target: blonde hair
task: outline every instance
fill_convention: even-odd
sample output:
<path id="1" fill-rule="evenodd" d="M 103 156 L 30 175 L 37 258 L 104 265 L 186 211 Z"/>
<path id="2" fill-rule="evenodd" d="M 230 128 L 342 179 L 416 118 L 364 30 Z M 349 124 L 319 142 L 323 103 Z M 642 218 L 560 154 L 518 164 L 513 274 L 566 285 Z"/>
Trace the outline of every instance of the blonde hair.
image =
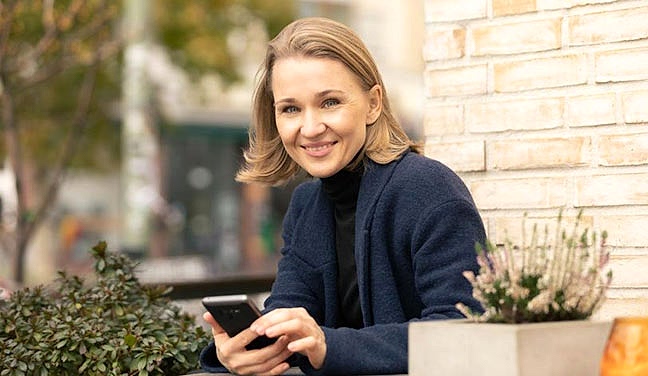
<path id="1" fill-rule="evenodd" d="M 367 158 L 379 164 L 386 164 L 397 159 L 409 149 L 421 154 L 421 146 L 410 140 L 392 112 L 381 76 L 371 55 L 361 39 L 347 26 L 327 18 L 304 18 L 293 22 L 285 27 L 268 45 L 265 58 L 259 70 L 253 101 L 252 123 L 249 135 L 249 147 L 244 153 L 245 163 L 236 176 L 238 182 L 254 182 L 270 185 L 282 185 L 303 171 L 299 165 L 289 157 L 283 146 L 275 122 L 274 101 L 271 85 L 273 66 L 278 59 L 297 56 L 333 59 L 342 63 L 357 77 L 360 84 L 367 91 L 378 84 L 383 90 L 382 110 L 376 122 L 368 127 L 365 142 L 358 156 L 348 168 L 355 168 Z"/>

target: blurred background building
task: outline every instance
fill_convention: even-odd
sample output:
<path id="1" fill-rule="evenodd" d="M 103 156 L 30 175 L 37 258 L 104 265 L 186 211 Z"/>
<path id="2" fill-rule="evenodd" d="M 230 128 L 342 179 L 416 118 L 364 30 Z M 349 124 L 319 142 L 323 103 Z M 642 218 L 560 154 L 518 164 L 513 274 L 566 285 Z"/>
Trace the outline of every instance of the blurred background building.
<path id="1" fill-rule="evenodd" d="M 231 6 L 215 17 L 195 13 L 190 2 L 155 2 L 126 0 L 122 17 L 127 35 L 121 74 L 121 99 L 116 107 L 114 131 L 120 134 L 121 153 L 112 151 L 118 167 L 106 170 L 71 168 L 61 188 L 59 198 L 28 248 L 25 282 L 29 284 L 49 281 L 60 268 L 82 273 L 90 269 L 88 249 L 100 240 L 107 240 L 110 249 L 123 251 L 141 260 L 141 278 L 147 281 L 199 280 L 221 275 L 254 273 L 273 274 L 280 245 L 281 221 L 295 183 L 285 187 L 270 188 L 236 183 L 233 178 L 240 164 L 247 137 L 254 77 L 272 32 L 279 29 L 293 19 L 304 16 L 325 16 L 344 22 L 358 32 L 374 55 L 383 74 L 389 96 L 405 128 L 415 138 L 421 138 L 424 99 L 422 78 L 424 25 L 422 0 L 408 0 L 399 2 L 362 0 L 280 1 L 282 16 L 264 18 L 257 16 L 254 1 L 241 1 L 245 6 Z M 173 43 L 195 43 L 205 60 L 222 53 L 203 41 L 173 41 L 173 27 L 163 29 L 158 23 L 174 21 L 168 12 L 189 12 L 182 19 L 213 23 L 210 28 L 218 28 L 218 22 L 228 22 L 228 32 L 222 36 L 236 68 L 236 80 L 227 75 L 203 70 L 197 75 L 179 63 Z M 6 167 L 0 175 L 0 191 L 5 216 L 15 205 L 12 176 Z M 8 261 L 0 266 L 0 277 L 11 273 Z M 273 29 L 263 22 L 277 22 Z"/>

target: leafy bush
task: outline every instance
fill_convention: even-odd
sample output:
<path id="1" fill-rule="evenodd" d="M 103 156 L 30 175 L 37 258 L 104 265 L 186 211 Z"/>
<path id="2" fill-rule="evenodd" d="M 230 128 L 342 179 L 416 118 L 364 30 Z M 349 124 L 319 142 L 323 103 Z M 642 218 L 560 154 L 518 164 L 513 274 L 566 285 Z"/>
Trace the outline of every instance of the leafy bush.
<path id="1" fill-rule="evenodd" d="M 184 313 L 165 296 L 171 290 L 164 287 L 148 287 L 141 285 L 134 275 L 135 263 L 125 256 L 107 252 L 105 242 L 100 242 L 91 250 L 95 261 L 96 280 L 87 286 L 81 278 L 60 272 L 55 284 L 17 290 L 0 308 L 0 376 L 13 375 L 178 375 L 197 369 L 200 349 L 207 344 L 208 337 L 202 327 L 196 325 L 193 316 Z"/>
<path id="2" fill-rule="evenodd" d="M 558 215 L 554 243 L 550 244 L 547 227 L 541 243 L 538 238 L 537 224 L 533 226 L 533 231 L 530 243 L 517 246 L 507 240 L 503 246 L 498 247 L 487 241 L 487 246 L 477 245 L 477 258 L 480 268 L 477 277 L 470 271 L 464 272 L 464 276 L 469 280 L 473 288 L 473 295 L 481 304 L 486 312 L 482 314 L 474 313 L 466 306 L 460 303 L 456 307 L 471 320 L 481 322 L 496 322 L 513 323 L 576 320 L 589 318 L 601 305 L 612 277 L 612 271 L 604 272 L 609 258 L 605 242 L 608 234 L 603 231 L 599 240 L 595 232 L 589 233 L 587 228 L 580 234 L 579 226 L 582 215 L 581 209 L 570 234 L 561 226 L 562 212 Z M 526 239 L 524 222 L 522 239 Z"/>

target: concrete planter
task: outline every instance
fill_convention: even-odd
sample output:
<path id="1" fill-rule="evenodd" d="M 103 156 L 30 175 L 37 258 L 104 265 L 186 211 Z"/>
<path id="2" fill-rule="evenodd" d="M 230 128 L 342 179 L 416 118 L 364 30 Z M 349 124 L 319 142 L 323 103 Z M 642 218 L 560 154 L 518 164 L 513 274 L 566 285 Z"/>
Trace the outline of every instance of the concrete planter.
<path id="1" fill-rule="evenodd" d="M 593 321 L 571 321 L 527 324 L 493 324 L 469 322 L 465 320 L 446 320 L 411 323 L 409 327 L 409 376 L 428 376 L 441 375 L 446 376 L 483 375 L 506 376 L 592 376 L 599 374 L 599 363 L 613 322 Z"/>

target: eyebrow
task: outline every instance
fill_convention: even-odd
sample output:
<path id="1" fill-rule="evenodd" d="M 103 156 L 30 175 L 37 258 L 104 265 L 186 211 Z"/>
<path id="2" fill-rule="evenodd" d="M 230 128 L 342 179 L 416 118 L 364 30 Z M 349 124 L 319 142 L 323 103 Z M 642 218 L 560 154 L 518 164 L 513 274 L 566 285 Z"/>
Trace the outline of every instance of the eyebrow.
<path id="1" fill-rule="evenodd" d="M 328 89 L 323 91 L 316 94 L 315 97 L 318 99 L 325 97 L 332 94 L 344 94 L 344 91 L 336 89 Z M 274 105 L 285 103 L 291 104 L 296 102 L 295 98 L 290 97 L 288 98 L 283 98 L 274 102 Z"/>

